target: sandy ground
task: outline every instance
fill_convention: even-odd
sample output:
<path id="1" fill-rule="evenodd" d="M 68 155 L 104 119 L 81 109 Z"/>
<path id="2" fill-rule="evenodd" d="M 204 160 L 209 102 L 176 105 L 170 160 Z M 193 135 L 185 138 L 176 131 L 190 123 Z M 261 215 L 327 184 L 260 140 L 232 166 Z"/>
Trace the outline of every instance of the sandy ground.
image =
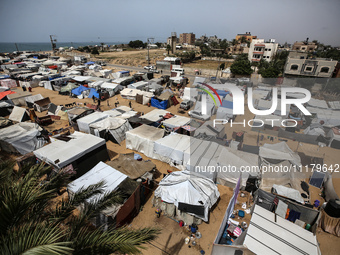
<path id="1" fill-rule="evenodd" d="M 179 226 L 175 221 L 163 215 L 156 219 L 155 210 L 152 206 L 152 198 L 149 199 L 139 214 L 132 222 L 130 227 L 134 228 L 145 227 L 158 227 L 163 231 L 154 242 L 145 246 L 147 250 L 143 251 L 143 254 L 199 254 L 199 250 L 202 249 L 209 255 L 212 248 L 212 244 L 215 238 L 224 215 L 227 206 L 232 195 L 232 189 L 218 184 L 218 188 L 221 195 L 220 199 L 211 212 L 209 223 L 204 223 L 199 226 L 199 230 L 202 234 L 202 238 L 198 242 L 197 246 L 189 248 L 183 241 L 188 235 L 184 228 Z M 298 151 L 324 158 L 325 164 L 339 164 L 339 151 L 327 147 L 323 148 L 313 145 L 302 144 L 295 141 L 288 141 L 288 144 L 293 151 Z M 61 96 L 56 92 L 39 87 L 33 89 L 32 94 L 40 94 L 45 97 L 49 97 L 54 104 L 63 105 L 75 102 L 79 105 L 84 105 L 84 103 L 92 103 L 92 99 L 83 99 L 71 98 L 67 96 Z M 317 234 L 318 240 L 323 254 L 335 254 L 340 248 L 340 243 L 338 238 L 320 230 Z M 228 123 L 226 126 L 226 133 L 229 140 L 233 131 L 245 131 L 244 144 L 256 145 L 258 133 L 251 130 L 248 126 L 242 128 L 239 124 L 232 127 Z M 108 142 L 107 145 L 111 159 L 118 157 L 120 153 L 132 152 L 125 147 L 125 141 L 120 145 Z M 120 94 L 101 103 L 101 110 L 113 109 L 117 97 L 120 104 L 128 106 L 130 100 L 122 99 Z M 159 161 L 151 159 L 156 165 L 159 172 L 167 174 L 167 170 L 178 171 L 167 164 Z M 67 127 L 69 123 L 62 121 L 56 121 L 46 128 L 50 131 Z M 146 113 L 154 109 L 153 107 L 143 106 L 132 101 L 132 108 L 137 111 Z M 333 181 L 336 192 L 340 195 L 340 178 L 334 174 Z M 321 190 L 311 188 L 311 200 L 320 199 L 319 194 Z M 252 119 L 253 115 L 247 110 L 244 117 L 237 117 L 235 121 L 240 121 Z M 180 105 L 169 107 L 168 111 L 172 113 L 187 116 L 187 113 L 181 114 L 177 112 Z M 262 145 L 265 143 L 278 143 L 277 136 L 271 135 L 275 137 L 273 142 L 265 135 L 264 140 L 258 145 Z M 245 202 L 247 198 L 239 198 L 236 209 L 240 208 L 241 202 Z M 36 112 L 38 116 L 44 116 L 47 111 L 40 113 Z M 245 220 L 249 224 L 250 215 L 246 215 Z M 161 175 L 156 180 L 161 181 Z M 141 155 L 145 159 L 149 159 L 143 155 Z"/>

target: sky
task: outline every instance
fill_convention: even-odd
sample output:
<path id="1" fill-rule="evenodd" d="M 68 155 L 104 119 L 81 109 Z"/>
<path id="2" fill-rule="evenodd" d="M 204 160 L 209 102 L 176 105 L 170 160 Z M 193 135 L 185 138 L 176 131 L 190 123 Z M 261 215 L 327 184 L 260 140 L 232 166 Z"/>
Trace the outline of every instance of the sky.
<path id="1" fill-rule="evenodd" d="M 202 35 L 211 36 L 215 35 L 222 39 L 232 40 L 238 34 L 248 32 L 258 37 L 266 40 L 274 38 L 279 43 L 291 43 L 304 40 L 308 37 L 310 41 L 314 40 L 334 46 L 340 46 L 340 0 L 243 0 L 237 1 L 223 0 L 108 0 L 0 0 L 0 42 L 49 42 L 49 35 L 56 35 L 57 42 L 128 42 L 134 40 L 141 40 L 146 43 L 147 38 L 154 38 L 154 42 L 165 42 L 172 32 L 176 32 L 178 37 L 182 33 L 194 33 L 198 39 Z"/>

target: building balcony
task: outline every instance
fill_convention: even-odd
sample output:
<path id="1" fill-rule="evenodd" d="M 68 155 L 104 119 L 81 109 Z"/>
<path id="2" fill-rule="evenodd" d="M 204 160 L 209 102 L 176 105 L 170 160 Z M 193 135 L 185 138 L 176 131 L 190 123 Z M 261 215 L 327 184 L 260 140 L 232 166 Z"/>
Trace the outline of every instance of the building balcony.
<path id="1" fill-rule="evenodd" d="M 254 51 L 253 54 L 263 55 L 264 53 L 265 52 L 259 51 Z"/>
<path id="2" fill-rule="evenodd" d="M 265 47 L 265 44 L 256 44 L 253 46 L 258 47 Z"/>
<path id="3" fill-rule="evenodd" d="M 252 62 L 258 62 L 262 59 L 254 59 L 253 57 Z"/>

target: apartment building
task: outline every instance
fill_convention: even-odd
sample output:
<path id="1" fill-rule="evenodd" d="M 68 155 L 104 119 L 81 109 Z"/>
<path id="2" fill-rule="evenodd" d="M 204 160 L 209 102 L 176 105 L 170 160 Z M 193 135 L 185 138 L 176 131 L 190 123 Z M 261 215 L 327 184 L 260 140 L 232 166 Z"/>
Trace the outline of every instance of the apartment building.
<path id="1" fill-rule="evenodd" d="M 180 33 L 179 42 L 181 44 L 185 44 L 194 45 L 195 43 L 195 34 L 191 33 L 182 33 L 181 35 Z"/>
<path id="2" fill-rule="evenodd" d="M 275 43 L 275 39 L 270 39 L 269 42 L 265 42 L 265 40 L 263 39 L 253 39 L 251 43 L 249 48 L 248 57 L 249 61 L 253 62 L 257 62 L 261 60 L 261 59 L 265 59 L 267 62 L 271 61 L 273 57 L 276 53 L 278 48 L 278 43 Z"/>

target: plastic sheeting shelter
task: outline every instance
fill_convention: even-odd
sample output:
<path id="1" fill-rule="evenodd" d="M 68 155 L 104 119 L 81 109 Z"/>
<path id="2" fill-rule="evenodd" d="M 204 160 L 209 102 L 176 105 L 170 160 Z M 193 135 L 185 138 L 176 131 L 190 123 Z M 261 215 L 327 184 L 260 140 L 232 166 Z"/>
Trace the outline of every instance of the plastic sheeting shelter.
<path id="1" fill-rule="evenodd" d="M 167 119 L 163 121 L 162 122 L 163 125 L 167 127 L 172 129 L 181 127 L 182 126 L 187 125 L 191 120 L 190 118 L 178 115 L 176 115 L 171 118 Z"/>
<path id="2" fill-rule="evenodd" d="M 97 89 L 91 88 L 90 87 L 90 92 L 88 96 L 88 98 L 93 98 L 94 97 L 98 99 L 99 99 L 99 93 L 95 90 Z"/>
<path id="3" fill-rule="evenodd" d="M 30 119 L 29 116 L 29 115 L 26 109 L 21 107 L 14 106 L 12 112 L 9 117 L 10 120 L 18 122 L 23 122 Z"/>
<path id="4" fill-rule="evenodd" d="M 154 158 L 154 142 L 158 140 L 164 136 L 164 131 L 163 129 L 159 129 L 151 126 L 146 125 L 142 125 L 139 127 L 134 129 L 127 132 L 126 133 L 126 148 L 137 151 L 142 153 L 148 157 Z"/>
<path id="5" fill-rule="evenodd" d="M 77 96 L 80 96 L 82 93 L 83 92 L 87 90 L 89 90 L 89 88 L 85 87 L 81 85 L 82 86 L 77 87 L 79 88 L 72 89 L 71 93 Z"/>
<path id="6" fill-rule="evenodd" d="M 171 134 L 160 139 L 156 141 L 155 140 L 154 149 L 154 155 L 156 155 L 157 159 L 170 164 L 170 163 L 174 163 L 177 165 L 182 165 L 183 163 L 184 156 L 184 152 L 190 145 L 190 136 L 182 135 L 175 133 L 171 133 Z"/>
<path id="7" fill-rule="evenodd" d="M 156 122 L 158 122 L 163 119 L 163 116 L 167 114 L 168 113 L 169 113 L 168 111 L 160 109 L 156 109 L 152 110 L 152 111 L 145 114 L 140 117 L 141 119 L 145 119 L 149 121 Z"/>
<path id="8" fill-rule="evenodd" d="M 1 129 L 0 130 L 0 141 L 1 149 L 8 152 L 18 152 L 23 155 L 27 153 L 31 152 L 42 147 L 45 143 L 45 141 L 37 138 L 40 136 L 42 130 L 38 124 L 32 123 L 20 123 Z"/>
<path id="9" fill-rule="evenodd" d="M 105 185 L 103 189 L 104 193 L 107 192 L 111 192 L 117 189 L 117 188 L 128 176 L 120 172 L 108 165 L 103 162 L 100 162 L 85 174 L 79 178 L 75 180 L 68 185 L 68 190 L 71 195 L 79 191 L 82 187 L 87 188 L 88 186 L 96 184 L 100 182 L 105 182 Z M 103 193 L 101 194 L 95 195 L 88 199 L 89 201 L 93 201 L 101 198 L 105 195 Z"/>
<path id="10" fill-rule="evenodd" d="M 91 133 L 90 128 L 90 124 L 91 124 L 104 119 L 108 117 L 108 115 L 104 113 L 100 112 L 94 112 L 90 114 L 77 120 L 79 131 L 82 131 L 89 134 Z"/>
<path id="11" fill-rule="evenodd" d="M 209 219 L 209 210 L 217 201 L 220 195 L 217 186 L 210 180 L 188 171 L 181 171 L 177 172 L 173 172 L 165 177 L 160 182 L 158 187 L 155 191 L 155 196 L 160 198 L 167 203 L 173 204 L 182 212 L 190 214 L 207 222 Z"/>
<path id="12" fill-rule="evenodd" d="M 317 255 L 321 254 L 316 237 L 312 232 L 306 230 L 295 224 L 280 217 L 276 217 L 275 214 L 259 206 L 255 206 L 245 239 L 244 244 L 248 249 L 256 254 L 279 254 L 283 252 L 286 254 L 300 254 Z"/>
<path id="13" fill-rule="evenodd" d="M 104 119 L 91 124 L 89 126 L 92 132 L 90 133 L 93 133 L 98 136 L 105 138 L 106 133 L 107 133 L 111 134 L 114 139 L 114 141 L 118 143 L 119 145 L 126 137 L 126 132 L 130 130 L 132 130 L 132 128 L 128 121 L 120 118 L 108 117 Z"/>
<path id="14" fill-rule="evenodd" d="M 151 98 L 151 106 L 159 109 L 163 109 L 164 110 L 168 108 L 168 100 L 165 100 L 161 101 L 155 98 Z"/>
<path id="15" fill-rule="evenodd" d="M 261 146 L 259 151 L 259 155 L 262 159 L 269 160 L 276 160 L 283 161 L 287 160 L 288 161 L 292 164 L 297 166 L 301 166 L 301 160 L 298 154 L 292 151 L 289 147 L 285 142 L 279 142 L 281 143 L 271 144 L 265 144 Z"/>
<path id="16" fill-rule="evenodd" d="M 95 166 L 98 161 L 104 161 L 109 158 L 106 146 L 106 143 L 104 139 L 88 134 L 77 132 L 75 132 L 67 137 L 71 139 L 67 141 L 61 140 L 57 140 L 33 152 L 37 158 L 50 164 L 58 169 L 60 169 L 71 164 L 73 168 L 77 172 L 76 176 L 78 177 L 82 175 Z"/>

